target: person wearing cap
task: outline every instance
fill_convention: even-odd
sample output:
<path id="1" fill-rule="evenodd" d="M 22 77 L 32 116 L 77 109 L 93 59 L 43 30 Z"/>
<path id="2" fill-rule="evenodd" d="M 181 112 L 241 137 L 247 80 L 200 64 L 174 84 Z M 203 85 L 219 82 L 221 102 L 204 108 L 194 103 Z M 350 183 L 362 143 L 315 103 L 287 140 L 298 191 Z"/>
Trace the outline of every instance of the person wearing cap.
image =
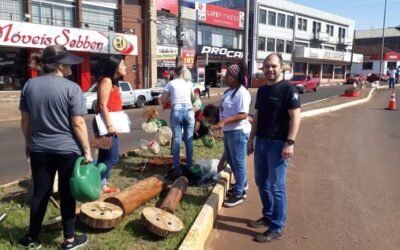
<path id="1" fill-rule="evenodd" d="M 119 139 L 116 130 L 116 124 L 114 124 L 110 117 L 110 112 L 115 112 L 122 111 L 122 98 L 118 82 L 122 77 L 126 75 L 126 66 L 122 56 L 118 55 L 111 55 L 105 62 L 103 72 L 99 79 L 99 83 L 97 88 L 98 104 L 98 109 L 104 119 L 107 128 L 108 134 L 112 136 L 112 145 L 110 149 L 99 149 L 98 154 L 98 163 L 104 163 L 108 169 L 101 175 L 102 181 L 102 188 L 104 194 L 118 192 L 118 188 L 108 185 L 108 181 L 110 177 L 112 167 L 119 161 Z M 93 122 L 95 134 L 97 132 L 97 127 L 95 122 Z"/>
<path id="2" fill-rule="evenodd" d="M 39 237 L 48 202 L 57 170 L 59 178 L 59 190 L 64 240 L 61 249 L 74 249 L 87 243 L 89 238 L 85 235 L 75 235 L 75 210 L 76 202 L 70 191 L 70 180 L 76 159 L 82 155 L 89 161 L 93 161 L 90 149 L 87 127 L 83 116 L 87 111 L 82 91 L 78 84 L 65 78 L 72 74 L 71 66 L 83 62 L 81 58 L 70 53 L 63 47 L 53 45 L 45 48 L 41 54 L 33 54 L 31 58 L 31 67 L 43 73 L 41 76 L 29 79 L 24 86 L 21 95 L 19 108 L 21 112 L 21 127 L 25 141 L 25 156 L 30 159 L 33 184 L 33 195 L 30 210 L 30 217 L 29 230 L 25 237 L 20 240 L 20 244 L 31 249 L 37 249 L 41 247 Z"/>
<path id="3" fill-rule="evenodd" d="M 259 242 L 269 242 L 280 238 L 283 236 L 286 219 L 287 208 L 286 197 L 286 176 L 288 164 L 288 160 L 294 155 L 294 146 L 300 123 L 300 99 L 296 87 L 283 79 L 283 60 L 280 54 L 272 53 L 265 60 L 263 64 L 263 70 L 267 83 L 258 89 L 255 105 L 256 113 L 253 120 L 253 127 L 248 144 L 248 154 L 254 152 L 255 181 L 258 188 L 260 198 L 262 205 L 261 218 L 249 222 L 248 226 L 254 228 L 259 228 L 266 227 L 267 230 L 256 235 L 255 240 Z"/>
<path id="4" fill-rule="evenodd" d="M 225 77 L 225 83 L 229 88 L 224 94 L 221 100 L 219 115 L 219 121 L 210 128 L 213 130 L 223 130 L 224 138 L 224 156 L 227 162 L 231 167 L 235 179 L 235 183 L 230 191 L 229 189 L 227 200 L 223 203 L 227 207 L 233 207 L 242 203 L 246 197 L 247 182 L 246 165 L 247 143 L 251 129 L 251 125 L 248 119 L 248 115 L 251 101 L 251 95 L 245 87 L 246 81 L 246 67 L 244 63 L 240 63 L 228 66 Z"/>

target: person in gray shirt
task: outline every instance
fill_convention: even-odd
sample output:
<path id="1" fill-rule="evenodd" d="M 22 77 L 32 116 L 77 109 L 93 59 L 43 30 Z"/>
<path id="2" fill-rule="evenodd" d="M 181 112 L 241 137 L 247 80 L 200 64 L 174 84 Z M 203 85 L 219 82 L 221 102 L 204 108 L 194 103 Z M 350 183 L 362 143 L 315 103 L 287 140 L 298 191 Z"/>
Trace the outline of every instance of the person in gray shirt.
<path id="1" fill-rule="evenodd" d="M 32 67 L 43 72 L 42 76 L 29 79 L 22 90 L 19 108 L 21 112 L 21 127 L 25 140 L 25 157 L 30 158 L 33 183 L 33 197 L 31 203 L 29 233 L 18 243 L 31 249 L 39 249 L 41 245 L 39 239 L 42 224 L 53 183 L 56 171 L 58 172 L 62 222 L 65 241 L 62 245 L 62 249 L 74 249 L 87 243 L 88 239 L 86 235 L 75 235 L 75 201 L 70 190 L 70 180 L 76 159 L 83 154 L 87 161 L 93 161 L 91 154 L 86 123 L 83 117 L 87 112 L 82 91 L 77 84 L 63 77 L 72 75 L 71 65 L 81 63 L 82 59 L 68 52 L 64 47 L 52 45 L 45 48 L 42 54 L 32 54 Z"/>

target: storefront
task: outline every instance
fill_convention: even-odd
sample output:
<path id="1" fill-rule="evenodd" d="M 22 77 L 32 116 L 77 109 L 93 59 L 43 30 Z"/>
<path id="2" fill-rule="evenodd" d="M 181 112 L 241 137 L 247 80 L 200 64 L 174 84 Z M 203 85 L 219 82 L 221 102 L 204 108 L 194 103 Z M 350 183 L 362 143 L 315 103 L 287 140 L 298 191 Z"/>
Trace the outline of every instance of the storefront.
<path id="1" fill-rule="evenodd" d="M 94 61 L 101 61 L 101 59 L 112 54 L 131 55 L 137 55 L 138 51 L 137 46 L 137 37 L 133 35 L 122 34 L 111 32 L 101 32 L 83 29 L 61 27 L 19 22 L 0 20 L 0 90 L 20 90 L 27 79 L 39 74 L 29 68 L 29 59 L 31 54 L 44 48 L 49 45 L 61 45 L 84 59 L 83 63 L 73 68 L 73 75 L 71 79 L 77 82 L 83 90 L 89 89 L 100 69 L 99 65 L 95 66 Z M 96 55 L 103 55 L 99 57 Z"/>
<path id="2" fill-rule="evenodd" d="M 364 63 L 360 64 L 353 65 L 352 70 L 353 73 L 357 74 L 361 74 L 361 73 L 366 75 L 371 74 L 378 74 L 379 70 L 381 70 L 381 74 L 382 73 L 386 74 L 390 69 L 394 68 L 399 70 L 400 72 L 400 52 L 390 51 L 383 54 L 383 56 L 382 65 L 380 58 L 381 58 L 380 54 L 364 54 Z"/>
<path id="3" fill-rule="evenodd" d="M 304 47 L 297 47 L 295 50 L 295 59 L 293 67 L 294 74 L 304 74 L 309 75 L 315 78 L 320 78 L 321 82 L 341 82 L 345 80 L 346 74 L 346 66 L 350 65 L 351 61 L 354 64 L 358 64 L 362 63 L 363 59 L 363 55 L 354 53 L 335 51 Z M 353 55 L 353 60 L 350 59 Z"/>

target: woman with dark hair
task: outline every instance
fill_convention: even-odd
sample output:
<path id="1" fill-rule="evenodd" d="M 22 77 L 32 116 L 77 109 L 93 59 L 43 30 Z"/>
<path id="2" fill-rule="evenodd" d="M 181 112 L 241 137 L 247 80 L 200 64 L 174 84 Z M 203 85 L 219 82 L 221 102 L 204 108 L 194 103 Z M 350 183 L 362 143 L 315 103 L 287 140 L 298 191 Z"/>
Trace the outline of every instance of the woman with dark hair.
<path id="1" fill-rule="evenodd" d="M 110 117 L 110 112 L 122 111 L 122 99 L 119 87 L 118 80 L 126 75 L 126 66 L 122 57 L 118 55 L 112 55 L 105 61 L 103 73 L 98 82 L 97 91 L 98 109 L 102 116 L 106 125 L 109 136 L 112 136 L 112 145 L 110 149 L 99 149 L 98 156 L 98 163 L 104 163 L 107 167 L 106 172 L 101 174 L 103 193 L 119 192 L 119 188 L 112 187 L 107 185 L 107 182 L 110 177 L 111 168 L 119 161 L 119 141 L 116 129 Z M 93 121 L 95 133 L 98 133 L 97 124 Z"/>
<path id="2" fill-rule="evenodd" d="M 246 165 L 247 143 L 251 129 L 251 125 L 248 119 L 248 115 L 251 101 L 251 97 L 244 85 L 247 83 L 246 74 L 246 66 L 242 63 L 238 64 L 234 64 L 228 67 L 225 77 L 225 83 L 229 88 L 224 94 L 222 98 L 219 113 L 219 121 L 210 128 L 212 129 L 223 130 L 224 136 L 224 156 L 231 167 L 235 178 L 235 183 L 229 194 L 228 198 L 225 202 L 224 205 L 228 207 L 233 207 L 241 204 L 246 196 L 245 190 L 247 186 Z"/>
<path id="3" fill-rule="evenodd" d="M 183 173 L 180 167 L 180 146 L 182 139 L 182 128 L 184 132 L 183 137 L 186 149 L 186 157 L 187 167 L 191 169 L 193 156 L 193 134 L 195 121 L 194 116 L 194 111 L 192 103 L 193 94 L 192 83 L 187 81 L 187 79 L 191 79 L 190 71 L 183 65 L 178 65 L 175 69 L 174 74 L 176 78 L 168 83 L 164 92 L 161 98 L 163 104 L 167 103 L 171 103 L 170 125 L 173 132 L 172 145 L 173 165 L 172 169 L 169 173 L 169 177 L 172 179 L 179 177 Z"/>
<path id="4" fill-rule="evenodd" d="M 82 91 L 79 85 L 64 78 L 72 74 L 71 65 L 82 63 L 81 58 L 69 53 L 64 47 L 52 45 L 45 48 L 42 54 L 36 54 L 32 55 L 31 67 L 43 72 L 41 76 L 29 79 L 22 90 L 19 108 L 21 112 L 21 127 L 25 140 L 25 156 L 30 159 L 33 184 L 33 197 L 31 202 L 29 232 L 19 243 L 30 249 L 39 249 L 41 245 L 39 239 L 42 224 L 53 185 L 55 175 L 58 171 L 58 179 L 63 230 L 65 240 L 61 249 L 75 249 L 86 244 L 88 240 L 87 235 L 75 235 L 75 209 L 76 203 L 70 191 L 70 180 L 76 159 L 83 154 L 87 161 L 92 161 L 86 124 L 83 116 L 87 111 Z"/>

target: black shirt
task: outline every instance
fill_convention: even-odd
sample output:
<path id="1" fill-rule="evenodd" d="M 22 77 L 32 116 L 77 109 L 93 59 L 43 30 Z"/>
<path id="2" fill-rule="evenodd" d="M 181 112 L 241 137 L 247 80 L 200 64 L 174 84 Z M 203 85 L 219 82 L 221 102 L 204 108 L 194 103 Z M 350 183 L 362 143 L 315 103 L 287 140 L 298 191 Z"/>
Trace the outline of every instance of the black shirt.
<path id="1" fill-rule="evenodd" d="M 259 88 L 256 100 L 255 107 L 258 111 L 257 130 L 256 136 L 265 139 L 273 139 L 286 140 L 288 135 L 290 117 L 289 116 L 288 110 L 293 109 L 300 108 L 300 98 L 296 88 L 287 81 L 281 81 L 273 85 L 266 85 Z"/>

